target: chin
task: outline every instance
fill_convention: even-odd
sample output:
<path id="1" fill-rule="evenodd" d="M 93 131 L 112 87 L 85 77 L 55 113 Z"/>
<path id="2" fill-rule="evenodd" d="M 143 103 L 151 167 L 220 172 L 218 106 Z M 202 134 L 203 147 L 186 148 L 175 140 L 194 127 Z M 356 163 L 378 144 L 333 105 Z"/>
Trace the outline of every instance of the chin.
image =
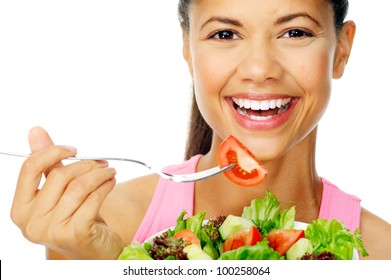
<path id="1" fill-rule="evenodd" d="M 243 142 L 246 146 L 255 156 L 258 159 L 262 162 L 266 162 L 275 160 L 281 157 L 281 155 L 285 153 L 286 151 L 281 146 L 276 144 L 276 141 L 267 141 L 257 140 L 253 137 L 250 141 Z"/>

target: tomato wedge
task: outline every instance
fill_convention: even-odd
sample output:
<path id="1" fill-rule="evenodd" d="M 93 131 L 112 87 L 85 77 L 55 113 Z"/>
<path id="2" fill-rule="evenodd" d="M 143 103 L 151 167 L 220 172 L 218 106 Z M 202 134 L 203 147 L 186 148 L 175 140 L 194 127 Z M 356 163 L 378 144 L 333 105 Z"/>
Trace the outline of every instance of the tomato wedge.
<path id="1" fill-rule="evenodd" d="M 234 163 L 236 166 L 224 172 L 225 176 L 230 180 L 238 185 L 247 187 L 259 185 L 261 183 L 266 179 L 267 172 L 263 165 L 251 152 L 248 148 L 241 143 L 238 139 L 231 135 L 222 142 L 219 148 L 218 152 L 218 156 L 217 160 L 220 167 L 226 166 Z"/>
<path id="2" fill-rule="evenodd" d="M 224 243 L 222 248 L 224 252 L 237 249 L 238 248 L 244 246 L 250 246 L 254 245 L 258 242 L 262 241 L 262 236 L 255 226 L 253 226 L 248 230 L 242 230 L 235 233 L 228 237 L 227 239 Z"/>
<path id="3" fill-rule="evenodd" d="M 273 230 L 268 233 L 267 237 L 266 237 L 269 243 L 269 246 L 272 248 L 282 256 L 285 255 L 286 251 L 299 239 L 304 237 L 304 230 L 293 229 L 287 230 L 282 229 L 278 230 Z"/>
<path id="4" fill-rule="evenodd" d="M 194 232 L 188 229 L 183 229 L 173 235 L 174 238 L 181 238 L 187 241 L 188 243 L 187 245 L 195 244 L 201 246 L 201 244 L 200 240 Z"/>

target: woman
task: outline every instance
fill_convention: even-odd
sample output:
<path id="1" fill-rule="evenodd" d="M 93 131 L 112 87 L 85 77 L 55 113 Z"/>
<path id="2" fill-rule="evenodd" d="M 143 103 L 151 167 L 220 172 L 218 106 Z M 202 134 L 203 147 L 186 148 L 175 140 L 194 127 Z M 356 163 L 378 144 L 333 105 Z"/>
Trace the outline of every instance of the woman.
<path id="1" fill-rule="evenodd" d="M 179 166 L 170 167 L 169 171 L 188 170 L 202 170 L 216 166 L 217 150 L 224 138 L 231 134 L 238 138 L 263 162 L 269 174 L 266 183 L 252 188 L 239 187 L 221 175 L 170 191 L 173 185 L 151 175 L 120 184 L 115 187 L 115 170 L 108 168 L 106 162 L 85 161 L 63 166 L 58 162 L 77 153 L 74 148 L 54 146 L 47 133 L 38 127 L 30 132 L 30 142 L 33 154 L 22 167 L 12 210 L 12 218 L 30 241 L 47 245 L 49 258 L 117 258 L 123 247 L 134 239 L 141 241 L 151 233 L 174 224 L 179 209 L 186 208 L 190 214 L 203 210 L 211 217 L 230 214 L 239 215 L 254 197 L 262 197 L 267 189 L 274 193 L 280 201 L 296 201 L 296 220 L 309 222 L 318 217 L 342 215 L 342 219 L 351 221 L 350 229 L 359 227 L 370 258 L 381 259 L 391 258 L 391 243 L 382 240 L 391 234 L 391 225 L 359 206 L 359 199 L 344 193 L 316 173 L 315 152 L 317 125 L 326 109 L 330 97 L 332 79 L 342 77 L 351 50 L 356 26 L 352 21 L 344 22 L 348 1 L 302 0 L 231 0 L 197 1 L 180 1 L 179 10 L 183 34 L 183 53 L 193 79 L 195 98 L 187 151 L 188 161 Z M 326 208 L 327 203 L 335 197 L 341 197 L 351 204 L 353 210 L 338 211 L 338 207 Z M 43 172 L 48 177 L 44 185 L 38 192 L 39 178 Z M 172 195 L 179 195 L 173 201 Z"/>

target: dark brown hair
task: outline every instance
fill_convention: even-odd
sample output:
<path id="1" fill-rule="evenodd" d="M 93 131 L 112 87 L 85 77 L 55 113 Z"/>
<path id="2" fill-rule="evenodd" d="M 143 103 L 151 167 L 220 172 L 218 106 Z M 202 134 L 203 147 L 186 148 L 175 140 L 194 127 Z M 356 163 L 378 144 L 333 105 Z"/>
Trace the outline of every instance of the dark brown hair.
<path id="1" fill-rule="evenodd" d="M 206 154 L 210 150 L 213 132 L 209 125 L 207 124 L 199 110 L 193 90 L 193 94 L 191 108 L 191 113 L 189 125 L 185 155 L 185 159 L 188 159 L 197 154 Z M 331 3 L 334 11 L 334 21 L 336 30 L 340 30 L 343 25 L 348 9 L 349 4 L 348 0 L 324 0 Z M 184 30 L 189 30 L 189 15 L 190 5 L 196 0 L 180 0 L 178 6 L 178 17 L 181 25 Z"/>

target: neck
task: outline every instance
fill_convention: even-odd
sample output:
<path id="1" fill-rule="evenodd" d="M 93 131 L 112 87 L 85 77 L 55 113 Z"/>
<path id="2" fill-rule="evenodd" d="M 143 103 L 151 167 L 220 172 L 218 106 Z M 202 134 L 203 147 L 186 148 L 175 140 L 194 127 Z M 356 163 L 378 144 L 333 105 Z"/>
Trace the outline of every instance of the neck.
<path id="1" fill-rule="evenodd" d="M 296 220 L 305 222 L 309 222 L 317 218 L 321 200 L 322 186 L 321 180 L 317 174 L 315 164 L 316 128 L 309 135 L 287 153 L 279 158 L 268 162 L 263 162 L 268 172 L 268 176 L 265 182 L 261 186 L 248 188 L 235 185 L 223 176 L 216 176 L 204 181 L 198 182 L 196 189 L 196 204 L 203 210 L 209 211 L 200 207 L 214 208 L 221 214 L 233 214 L 240 215 L 244 206 L 249 205 L 252 199 L 265 196 L 266 189 L 270 191 L 282 202 L 294 201 L 296 206 Z M 201 158 L 198 168 L 205 169 L 216 164 L 216 157 L 217 149 L 212 145 L 212 149 L 208 154 Z M 282 208 L 292 207 L 292 204 L 281 204 Z M 204 199 L 210 203 L 201 203 Z M 198 196 L 203 198 L 197 199 Z"/>

